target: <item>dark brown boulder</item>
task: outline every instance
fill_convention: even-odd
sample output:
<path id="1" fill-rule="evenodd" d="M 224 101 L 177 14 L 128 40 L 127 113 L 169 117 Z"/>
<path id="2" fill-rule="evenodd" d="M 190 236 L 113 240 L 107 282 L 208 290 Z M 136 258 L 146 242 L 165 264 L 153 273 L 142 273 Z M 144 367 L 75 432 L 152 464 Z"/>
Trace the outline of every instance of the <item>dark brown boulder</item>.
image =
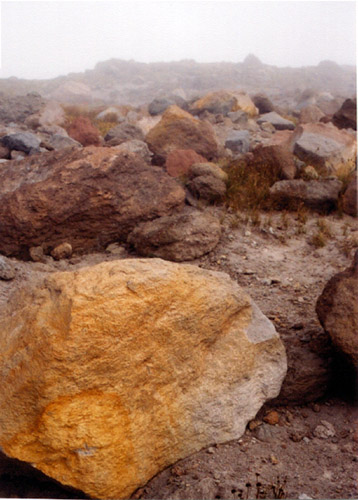
<path id="1" fill-rule="evenodd" d="M 201 212 L 192 208 L 186 207 L 181 213 L 162 217 L 155 220 L 139 224 L 128 237 L 128 243 L 134 246 L 139 255 L 150 257 L 159 257 L 168 260 L 179 262 L 198 258 L 214 249 L 219 242 L 221 234 L 221 226 L 219 220 L 215 217 L 207 213 Z"/>
<path id="2" fill-rule="evenodd" d="M 343 196 L 343 202 L 342 204 L 343 212 L 350 215 L 354 217 L 358 217 L 358 203 L 357 180 L 357 171 L 352 176 L 351 180 L 350 180 L 346 189 Z"/>
<path id="3" fill-rule="evenodd" d="M 0 252 L 8 256 L 13 255 L 27 258 L 30 247 L 42 246 L 46 253 L 65 241 L 71 244 L 74 252 L 81 253 L 96 249 L 101 249 L 113 241 L 125 240 L 130 231 L 140 222 L 169 214 L 184 205 L 185 194 L 183 188 L 160 168 L 148 165 L 136 154 L 119 152 L 112 148 L 91 147 L 75 150 L 55 151 L 13 162 L 11 166 L 5 165 L 0 169 Z"/>
<path id="4" fill-rule="evenodd" d="M 188 174 L 190 168 L 193 164 L 206 162 L 206 159 L 202 156 L 197 154 L 194 150 L 190 149 L 177 149 L 170 152 L 166 160 L 165 167 L 168 174 L 174 177 L 179 177 L 179 176 Z"/>
<path id="5" fill-rule="evenodd" d="M 316 306 L 316 310 L 319 320 L 326 331 L 330 336 L 335 346 L 353 363 L 354 367 L 358 370 L 358 303 L 357 299 L 358 295 L 358 251 L 356 251 L 352 265 L 344 271 L 335 275 L 329 280 L 317 302 Z"/>
<path id="6" fill-rule="evenodd" d="M 256 167 L 260 171 L 266 171 L 275 177 L 288 180 L 294 179 L 297 169 L 294 160 L 294 155 L 289 149 L 289 148 L 282 145 L 274 145 L 264 146 L 260 145 L 253 150 L 253 156 L 251 161 L 251 165 Z"/>
<path id="7" fill-rule="evenodd" d="M 357 119 L 357 102 L 356 98 L 352 99 L 346 99 L 339 110 L 333 115 L 332 121 L 335 126 L 339 128 L 350 128 L 356 131 L 357 127 L 356 123 Z"/>
<path id="8" fill-rule="evenodd" d="M 101 142 L 101 138 L 99 130 L 92 124 L 89 118 L 82 116 L 80 116 L 74 120 L 67 129 L 68 135 L 73 139 L 77 141 L 84 146 L 88 146 L 93 145 L 98 146 Z"/>
<path id="9" fill-rule="evenodd" d="M 273 104 L 269 98 L 266 95 L 262 94 L 256 94 L 256 95 L 252 97 L 252 100 L 255 105 L 258 109 L 260 114 L 268 113 L 275 110 Z"/>

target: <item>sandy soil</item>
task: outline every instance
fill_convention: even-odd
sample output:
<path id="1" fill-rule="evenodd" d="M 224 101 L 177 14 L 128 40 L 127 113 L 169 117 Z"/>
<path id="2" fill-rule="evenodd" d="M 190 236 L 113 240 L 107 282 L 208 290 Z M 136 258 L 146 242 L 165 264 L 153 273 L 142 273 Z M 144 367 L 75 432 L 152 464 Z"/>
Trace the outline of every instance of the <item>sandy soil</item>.
<path id="1" fill-rule="evenodd" d="M 349 216 L 332 215 L 323 217 L 313 214 L 298 215 L 288 213 L 256 214 L 252 217 L 229 213 L 221 208 L 211 208 L 221 219 L 223 230 L 221 242 L 214 251 L 192 263 L 202 267 L 226 272 L 248 292 L 267 316 L 273 321 L 288 350 L 289 370 L 281 395 L 276 401 L 266 404 L 241 438 L 222 445 L 212 446 L 181 461 L 159 474 L 134 494 L 134 498 L 159 499 L 169 498 L 178 499 L 291 498 L 358 498 L 358 409 L 351 397 L 355 390 L 351 374 L 345 372 L 318 320 L 315 311 L 316 301 L 329 278 L 350 265 L 354 251 L 358 246 L 358 222 Z M 0 497 L 27 498 L 87 498 L 82 493 L 67 489 L 20 462 L 8 459 L 0 454 Z M 49 259 L 45 264 L 16 262 L 17 275 L 14 281 L 0 281 L 0 307 L 6 307 L 6 299 L 14 289 L 42 274 L 59 270 L 73 269 L 103 261 L 136 256 L 123 248 L 117 253 L 100 253 L 58 262 Z M 324 246 L 318 248 L 311 239 L 320 231 L 326 240 Z"/>

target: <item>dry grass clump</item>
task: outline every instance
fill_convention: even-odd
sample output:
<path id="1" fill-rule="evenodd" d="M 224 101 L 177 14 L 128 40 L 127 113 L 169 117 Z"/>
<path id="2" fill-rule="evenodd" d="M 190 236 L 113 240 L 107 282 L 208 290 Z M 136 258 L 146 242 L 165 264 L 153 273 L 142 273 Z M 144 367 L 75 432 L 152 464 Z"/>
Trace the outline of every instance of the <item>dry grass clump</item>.
<path id="1" fill-rule="evenodd" d="M 270 196 L 269 189 L 278 179 L 277 173 L 272 171 L 272 167 L 261 162 L 259 166 L 251 164 L 244 159 L 235 161 L 223 168 L 228 173 L 226 204 L 235 211 L 240 210 L 270 210 L 275 208 L 274 204 Z"/>
<path id="2" fill-rule="evenodd" d="M 103 106 L 99 107 L 91 107 L 87 105 L 65 105 L 63 106 L 65 113 L 65 122 L 63 125 L 66 130 L 74 120 L 79 117 L 87 117 L 95 127 L 99 130 L 101 135 L 104 137 L 111 128 L 115 127 L 118 123 L 117 114 L 113 112 L 110 112 L 105 115 L 103 119 L 96 119 L 97 115 L 105 109 Z M 126 108 L 124 111 L 128 111 Z"/>

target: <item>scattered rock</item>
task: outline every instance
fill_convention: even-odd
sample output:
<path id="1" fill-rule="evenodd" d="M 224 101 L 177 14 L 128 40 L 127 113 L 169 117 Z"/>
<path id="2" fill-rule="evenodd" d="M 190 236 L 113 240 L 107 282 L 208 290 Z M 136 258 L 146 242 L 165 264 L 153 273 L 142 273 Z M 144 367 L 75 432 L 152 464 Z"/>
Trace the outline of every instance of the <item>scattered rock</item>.
<path id="1" fill-rule="evenodd" d="M 29 255 L 33 262 L 40 262 L 45 263 L 46 261 L 46 257 L 42 246 L 38 246 L 34 247 L 31 247 L 29 250 Z"/>
<path id="2" fill-rule="evenodd" d="M 273 145 L 267 146 L 259 145 L 252 151 L 253 155 L 249 163 L 260 171 L 265 171 L 275 178 L 289 180 L 295 177 L 297 170 L 294 160 L 293 153 L 286 147 L 279 145 Z"/>
<path id="3" fill-rule="evenodd" d="M 70 137 L 68 137 L 58 134 L 54 134 L 49 137 L 46 141 L 45 146 L 48 150 L 55 150 L 57 151 L 68 148 L 79 148 L 83 145 L 79 142 Z"/>
<path id="4" fill-rule="evenodd" d="M 277 411 L 273 410 L 272 410 L 264 416 L 263 420 L 267 423 L 271 425 L 275 425 L 279 423 L 279 415 Z"/>
<path id="5" fill-rule="evenodd" d="M 301 177 L 305 180 L 309 181 L 310 180 L 315 180 L 319 179 L 319 175 L 316 170 L 312 165 L 308 165 L 304 167 L 301 172 Z"/>
<path id="6" fill-rule="evenodd" d="M 0 351 L 8 354 L 0 363 L 0 377 L 5 388 L 0 401 L 0 445 L 7 455 L 29 463 L 49 476 L 83 491 L 94 498 L 126 498 L 161 470 L 205 447 L 239 438 L 264 402 L 278 394 L 286 369 L 284 348 L 273 326 L 238 285 L 226 275 L 183 264 L 178 265 L 160 260 L 131 259 L 104 263 L 72 272 L 52 273 L 43 280 L 21 287 L 8 303 L 7 311 L 3 318 Z"/>
<path id="7" fill-rule="evenodd" d="M 6 96 L 4 95 L 0 96 L 0 123 L 10 124 L 11 122 L 18 123 L 24 123 L 27 117 L 36 113 L 42 109 L 46 102 L 38 93 L 32 92 L 25 95 L 11 96 Z"/>
<path id="8" fill-rule="evenodd" d="M 356 126 L 357 116 L 357 101 L 356 97 L 353 99 L 346 99 L 339 110 L 333 115 L 332 121 L 334 125 L 340 129 L 345 128 L 350 128 L 357 131 L 357 124 Z"/>
<path id="9" fill-rule="evenodd" d="M 248 125 L 248 115 L 246 112 L 239 110 L 238 111 L 230 112 L 227 115 L 230 119 L 234 124 L 241 125 L 245 127 Z"/>
<path id="10" fill-rule="evenodd" d="M 155 155 L 154 161 L 158 164 L 164 164 L 167 157 L 171 151 L 178 149 L 191 149 L 208 160 L 216 159 L 218 149 L 218 143 L 212 126 L 207 122 L 198 120 L 190 114 L 176 106 L 170 106 L 164 113 L 159 123 L 150 130 L 146 137 L 146 141 L 150 149 Z"/>
<path id="11" fill-rule="evenodd" d="M 270 189 L 270 194 L 280 208 L 297 209 L 299 205 L 303 204 L 312 209 L 321 212 L 328 212 L 337 208 L 338 197 L 343 185 L 338 179 L 324 179 L 308 181 L 301 179 L 296 179 L 292 180 L 284 180 L 276 182 Z"/>
<path id="12" fill-rule="evenodd" d="M 104 138 L 108 146 L 117 146 L 125 142 L 130 141 L 135 139 L 140 141 L 144 141 L 144 135 L 141 128 L 135 125 L 131 124 L 127 122 L 123 122 L 108 131 Z"/>
<path id="13" fill-rule="evenodd" d="M 14 265 L 10 260 L 5 257 L 1 255 L 0 256 L 0 280 L 9 281 L 13 279 L 14 279 L 16 274 Z"/>
<path id="14" fill-rule="evenodd" d="M 182 213 L 169 216 L 165 216 L 145 223 L 139 224 L 128 237 L 128 243 L 134 246 L 139 255 L 158 257 L 168 260 L 180 262 L 197 258 L 209 252 L 215 248 L 219 242 L 221 234 L 221 226 L 219 220 L 215 217 L 192 208 L 186 207 Z"/>
<path id="15" fill-rule="evenodd" d="M 356 143 L 354 136 L 345 130 L 340 130 L 331 124 L 317 123 L 308 123 L 297 127 L 290 140 L 293 151 L 300 159 L 322 170 L 322 173 L 329 174 L 346 174 L 355 169 Z"/>
<path id="16" fill-rule="evenodd" d="M 188 172 L 191 166 L 196 163 L 201 163 L 207 161 L 204 157 L 198 154 L 192 149 L 177 149 L 170 152 L 166 158 L 165 167 L 168 174 L 174 177 L 177 177 L 188 174 Z"/>
<path id="17" fill-rule="evenodd" d="M 79 116 L 71 123 L 67 129 L 68 134 L 70 137 L 84 146 L 89 146 L 93 145 L 95 146 L 99 146 L 101 142 L 101 138 L 99 130 L 93 125 L 89 118 L 83 116 Z"/>
<path id="18" fill-rule="evenodd" d="M 322 439 L 327 439 L 331 437 L 334 437 L 336 434 L 334 427 L 330 422 L 321 419 L 321 423 L 314 429 L 313 434 L 316 437 Z"/>
<path id="19" fill-rule="evenodd" d="M 311 123 L 315 123 L 320 122 L 320 121 L 325 115 L 320 109 L 318 106 L 314 105 L 310 105 L 302 109 L 299 116 L 299 122 L 300 124 Z"/>
<path id="20" fill-rule="evenodd" d="M 250 133 L 246 130 L 231 130 L 228 135 L 225 142 L 225 148 L 229 149 L 236 154 L 249 152 L 250 146 Z"/>
<path id="21" fill-rule="evenodd" d="M 246 92 L 238 91 L 231 92 L 223 90 L 219 91 L 211 92 L 200 99 L 194 102 L 190 108 L 190 111 L 195 114 L 202 113 L 205 111 L 215 114 L 220 114 L 227 116 L 229 112 L 243 111 L 250 116 L 257 116 L 257 110 L 254 104 Z"/>
<path id="22" fill-rule="evenodd" d="M 194 178 L 187 183 L 186 186 L 190 192 L 195 198 L 209 202 L 209 203 L 221 200 L 225 196 L 226 192 L 226 183 L 222 180 L 214 176 L 210 175 L 202 175 Z"/>
<path id="23" fill-rule="evenodd" d="M 357 300 L 358 280 L 358 249 L 354 257 L 352 265 L 344 271 L 335 275 L 329 280 L 317 301 L 316 310 L 319 320 L 325 330 L 330 336 L 335 346 L 346 355 L 358 372 L 358 304 Z"/>
<path id="24" fill-rule="evenodd" d="M 254 430 L 254 436 L 259 440 L 263 442 L 265 442 L 276 441 L 279 433 L 279 429 L 268 424 L 262 424 L 264 425 L 257 426 Z"/>
<path id="25" fill-rule="evenodd" d="M 288 120 L 284 118 L 277 113 L 273 111 L 272 112 L 266 113 L 262 115 L 258 118 L 257 123 L 260 124 L 264 122 L 268 122 L 272 124 L 274 126 L 276 130 L 294 130 L 295 128 L 295 124 L 290 120 Z"/>
<path id="26" fill-rule="evenodd" d="M 274 107 L 272 102 L 271 101 L 266 95 L 262 94 L 257 94 L 252 97 L 252 100 L 255 105 L 258 109 L 260 114 L 266 114 L 271 112 L 274 111 Z"/>
<path id="27" fill-rule="evenodd" d="M 153 155 L 145 142 L 137 139 L 134 139 L 123 142 L 119 146 L 115 146 L 116 150 L 121 151 L 125 151 L 134 153 L 140 156 L 147 164 L 151 164 L 152 157 Z"/>
<path id="28" fill-rule="evenodd" d="M 26 156 L 25 154 L 20 152 L 21 151 L 13 150 L 12 150 L 10 154 L 10 159 L 16 161 L 24 159 Z"/>
<path id="29" fill-rule="evenodd" d="M 184 99 L 178 96 L 172 96 L 170 97 L 156 98 L 150 103 L 148 107 L 148 111 L 150 115 L 155 116 L 163 113 L 166 109 L 172 105 L 178 105 L 180 108 L 185 103 Z"/>
<path id="30" fill-rule="evenodd" d="M 10 134 L 5 136 L 1 138 L 1 144 L 11 150 L 21 151 L 27 154 L 34 152 L 39 152 L 40 148 L 40 141 L 37 136 L 29 132 L 20 132 L 18 133 Z"/>
<path id="31" fill-rule="evenodd" d="M 65 242 L 55 247 L 51 252 L 52 257 L 56 260 L 65 259 L 71 257 L 72 253 L 72 245 L 69 243 Z"/>
<path id="32" fill-rule="evenodd" d="M 357 173 L 355 172 L 350 181 L 344 193 L 342 202 L 342 206 L 343 212 L 350 215 L 354 217 L 358 217 L 358 204 L 357 181 Z"/>
<path id="33" fill-rule="evenodd" d="M 104 248 L 113 241 L 125 240 L 127 236 L 139 222 L 170 214 L 184 205 L 185 195 L 183 188 L 160 168 L 147 165 L 139 156 L 129 153 L 123 153 L 107 147 L 102 148 L 93 146 L 72 151 L 68 150 L 47 153 L 21 161 L 14 165 L 4 165 L 0 170 L 0 251 L 6 255 L 28 257 L 28 248 L 41 245 L 46 252 L 65 241 L 71 244 L 74 252 L 85 253 L 91 250 Z"/>
<path id="34" fill-rule="evenodd" d="M 188 173 L 189 178 L 201 176 L 212 176 L 225 182 L 228 180 L 228 176 L 226 172 L 222 168 L 217 165 L 213 163 L 206 162 L 204 163 L 196 163 L 191 166 Z"/>

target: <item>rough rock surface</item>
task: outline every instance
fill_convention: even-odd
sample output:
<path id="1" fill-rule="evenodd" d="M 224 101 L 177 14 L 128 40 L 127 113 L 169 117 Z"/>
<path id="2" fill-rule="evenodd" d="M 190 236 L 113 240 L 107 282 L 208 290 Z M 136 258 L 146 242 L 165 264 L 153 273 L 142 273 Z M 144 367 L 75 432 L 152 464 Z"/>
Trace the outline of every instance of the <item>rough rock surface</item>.
<path id="1" fill-rule="evenodd" d="M 352 176 L 352 177 L 344 193 L 342 207 L 344 212 L 354 217 L 358 217 L 358 192 L 357 185 L 357 171 Z"/>
<path id="2" fill-rule="evenodd" d="M 202 156 L 198 154 L 192 149 L 177 149 L 170 152 L 166 158 L 165 167 L 168 174 L 174 177 L 178 177 L 182 175 L 188 174 L 191 166 L 196 163 L 205 163 L 206 159 Z"/>
<path id="3" fill-rule="evenodd" d="M 46 141 L 43 141 L 43 145 L 49 150 L 56 150 L 56 151 L 68 148 L 77 148 L 82 147 L 82 144 L 76 140 L 72 139 L 74 138 L 64 136 L 59 134 L 54 134 L 49 137 Z"/>
<path id="4" fill-rule="evenodd" d="M 0 122 L 7 124 L 12 122 L 19 123 L 24 123 L 25 119 L 31 115 L 38 112 L 47 103 L 37 92 L 31 92 L 24 96 L 0 96 Z"/>
<path id="5" fill-rule="evenodd" d="M 297 169 L 295 165 L 293 153 L 286 147 L 279 145 L 266 146 L 260 145 L 251 152 L 253 156 L 250 163 L 255 166 L 260 170 L 264 170 L 279 178 L 289 180 L 294 179 Z"/>
<path id="6" fill-rule="evenodd" d="M 321 324 L 331 337 L 334 344 L 340 350 L 348 357 L 358 372 L 358 303 L 357 299 L 358 287 L 358 251 L 356 251 L 353 261 L 352 266 L 342 272 L 335 275 L 329 280 L 317 302 L 316 307 L 316 311 Z"/>
<path id="7" fill-rule="evenodd" d="M 139 155 L 146 163 L 150 164 L 153 155 L 145 142 L 137 139 L 134 139 L 123 142 L 119 146 L 115 146 L 116 150 L 121 151 L 125 151 L 134 153 Z"/>
<path id="8" fill-rule="evenodd" d="M 299 116 L 299 121 L 301 124 L 308 123 L 320 122 L 320 121 L 325 115 L 318 106 L 314 105 L 310 105 L 302 109 Z"/>
<path id="9" fill-rule="evenodd" d="M 274 107 L 272 102 L 271 101 L 266 95 L 262 94 L 257 94 L 252 97 L 252 100 L 255 105 L 258 109 L 260 114 L 263 114 L 268 113 L 274 111 Z"/>
<path id="10" fill-rule="evenodd" d="M 279 207 L 295 209 L 302 203 L 308 207 L 319 211 L 326 212 L 336 208 L 339 194 L 342 188 L 342 182 L 337 179 L 318 180 L 306 181 L 298 178 L 293 180 L 285 180 L 276 182 L 270 189 L 270 195 L 277 203 Z"/>
<path id="11" fill-rule="evenodd" d="M 231 130 L 228 135 L 225 142 L 225 147 L 229 149 L 234 153 L 247 153 L 250 148 L 250 134 L 248 130 Z"/>
<path id="12" fill-rule="evenodd" d="M 226 192 L 227 187 L 225 182 L 217 177 L 209 174 L 210 175 L 203 175 L 197 176 L 188 182 L 186 186 L 189 190 L 196 198 L 210 202 L 214 202 L 223 198 Z"/>
<path id="13" fill-rule="evenodd" d="M 138 254 L 142 256 L 150 256 L 159 257 L 168 260 L 179 262 L 198 258 L 214 249 L 219 242 L 221 234 L 221 228 L 219 220 L 213 216 L 188 207 L 186 207 L 182 213 L 169 216 L 164 216 L 155 220 L 139 224 L 128 237 L 128 243 L 134 246 Z"/>
<path id="14" fill-rule="evenodd" d="M 14 279 L 16 273 L 15 272 L 15 267 L 13 263 L 8 259 L 0 254 L 0 280 L 8 281 Z"/>
<path id="15" fill-rule="evenodd" d="M 27 154 L 34 152 L 39 152 L 40 144 L 41 141 L 33 134 L 29 132 L 20 132 L 18 133 L 10 134 L 5 136 L 1 138 L 1 144 L 11 150 L 21 151 Z"/>
<path id="16" fill-rule="evenodd" d="M 344 173 L 354 170 L 357 147 L 355 137 L 345 130 L 340 130 L 331 124 L 317 123 L 308 123 L 297 127 L 290 140 L 295 155 L 302 160 L 316 167 L 320 167 L 325 172 L 329 174 L 333 173 L 337 174 Z"/>
<path id="17" fill-rule="evenodd" d="M 68 135 L 73 139 L 77 141 L 84 146 L 88 146 L 92 145 L 97 146 L 101 144 L 101 138 L 99 130 L 93 125 L 89 118 L 81 116 L 73 121 L 67 129 Z"/>
<path id="18" fill-rule="evenodd" d="M 268 122 L 272 124 L 275 128 L 277 130 L 294 130 L 295 126 L 293 122 L 289 120 L 284 118 L 277 113 L 273 111 L 272 112 L 266 113 L 260 116 L 260 117 L 257 121 L 258 125 L 264 122 Z"/>
<path id="19" fill-rule="evenodd" d="M 111 148 L 98 148 L 94 146 L 73 151 L 69 150 L 47 153 L 37 157 L 32 157 L 9 165 L 5 164 L 0 171 L 0 251 L 6 255 L 27 256 L 29 247 L 42 245 L 46 251 L 50 251 L 65 240 L 72 245 L 74 252 L 85 253 L 90 250 L 103 248 L 111 242 L 124 239 L 138 222 L 169 214 L 174 210 L 182 207 L 185 197 L 183 188 L 158 167 L 148 166 L 139 156 L 129 153 L 121 153 Z"/>
<path id="20" fill-rule="evenodd" d="M 188 174 L 190 178 L 206 175 L 215 177 L 225 182 L 228 180 L 228 175 L 219 165 L 208 162 L 203 163 L 196 163 L 192 165 L 189 170 Z"/>
<path id="21" fill-rule="evenodd" d="M 356 131 L 357 127 L 356 120 L 357 122 L 357 102 L 356 98 L 350 99 L 345 100 L 341 107 L 333 116 L 332 122 L 336 127 L 340 128 L 350 128 Z"/>
<path id="22" fill-rule="evenodd" d="M 104 138 L 108 146 L 116 146 L 128 141 L 136 139 L 136 140 L 143 141 L 144 139 L 144 135 L 142 131 L 138 126 L 131 124 L 127 122 L 123 122 L 108 131 Z"/>
<path id="23" fill-rule="evenodd" d="M 177 106 L 170 106 L 164 113 L 159 123 L 150 130 L 146 137 L 146 141 L 150 149 L 155 155 L 155 159 L 158 164 L 164 164 L 167 157 L 170 152 L 176 149 L 193 149 L 198 154 L 209 160 L 215 159 L 218 152 L 218 145 L 214 130 L 210 123 L 196 119 L 189 113 L 181 109 Z"/>
<path id="24" fill-rule="evenodd" d="M 173 264 L 160 260 L 134 260 L 104 263 L 72 272 L 54 273 L 41 282 L 24 287 L 9 302 L 0 337 L 0 368 L 3 391 L 0 403 L 0 445 L 7 455 L 29 462 L 43 472 L 96 498 L 128 498 L 134 491 L 167 466 L 211 444 L 224 442 L 241 437 L 248 421 L 252 419 L 265 401 L 277 395 L 286 371 L 286 359 L 283 346 L 273 326 L 241 288 L 225 274 L 203 270 L 195 266 Z"/>
<path id="25" fill-rule="evenodd" d="M 243 111 L 250 116 L 255 116 L 258 114 L 257 109 L 248 94 L 242 91 L 228 91 L 222 90 L 209 93 L 200 99 L 194 102 L 190 109 L 190 111 L 196 114 L 207 111 L 214 114 L 221 114 L 225 116 L 230 112 Z"/>

